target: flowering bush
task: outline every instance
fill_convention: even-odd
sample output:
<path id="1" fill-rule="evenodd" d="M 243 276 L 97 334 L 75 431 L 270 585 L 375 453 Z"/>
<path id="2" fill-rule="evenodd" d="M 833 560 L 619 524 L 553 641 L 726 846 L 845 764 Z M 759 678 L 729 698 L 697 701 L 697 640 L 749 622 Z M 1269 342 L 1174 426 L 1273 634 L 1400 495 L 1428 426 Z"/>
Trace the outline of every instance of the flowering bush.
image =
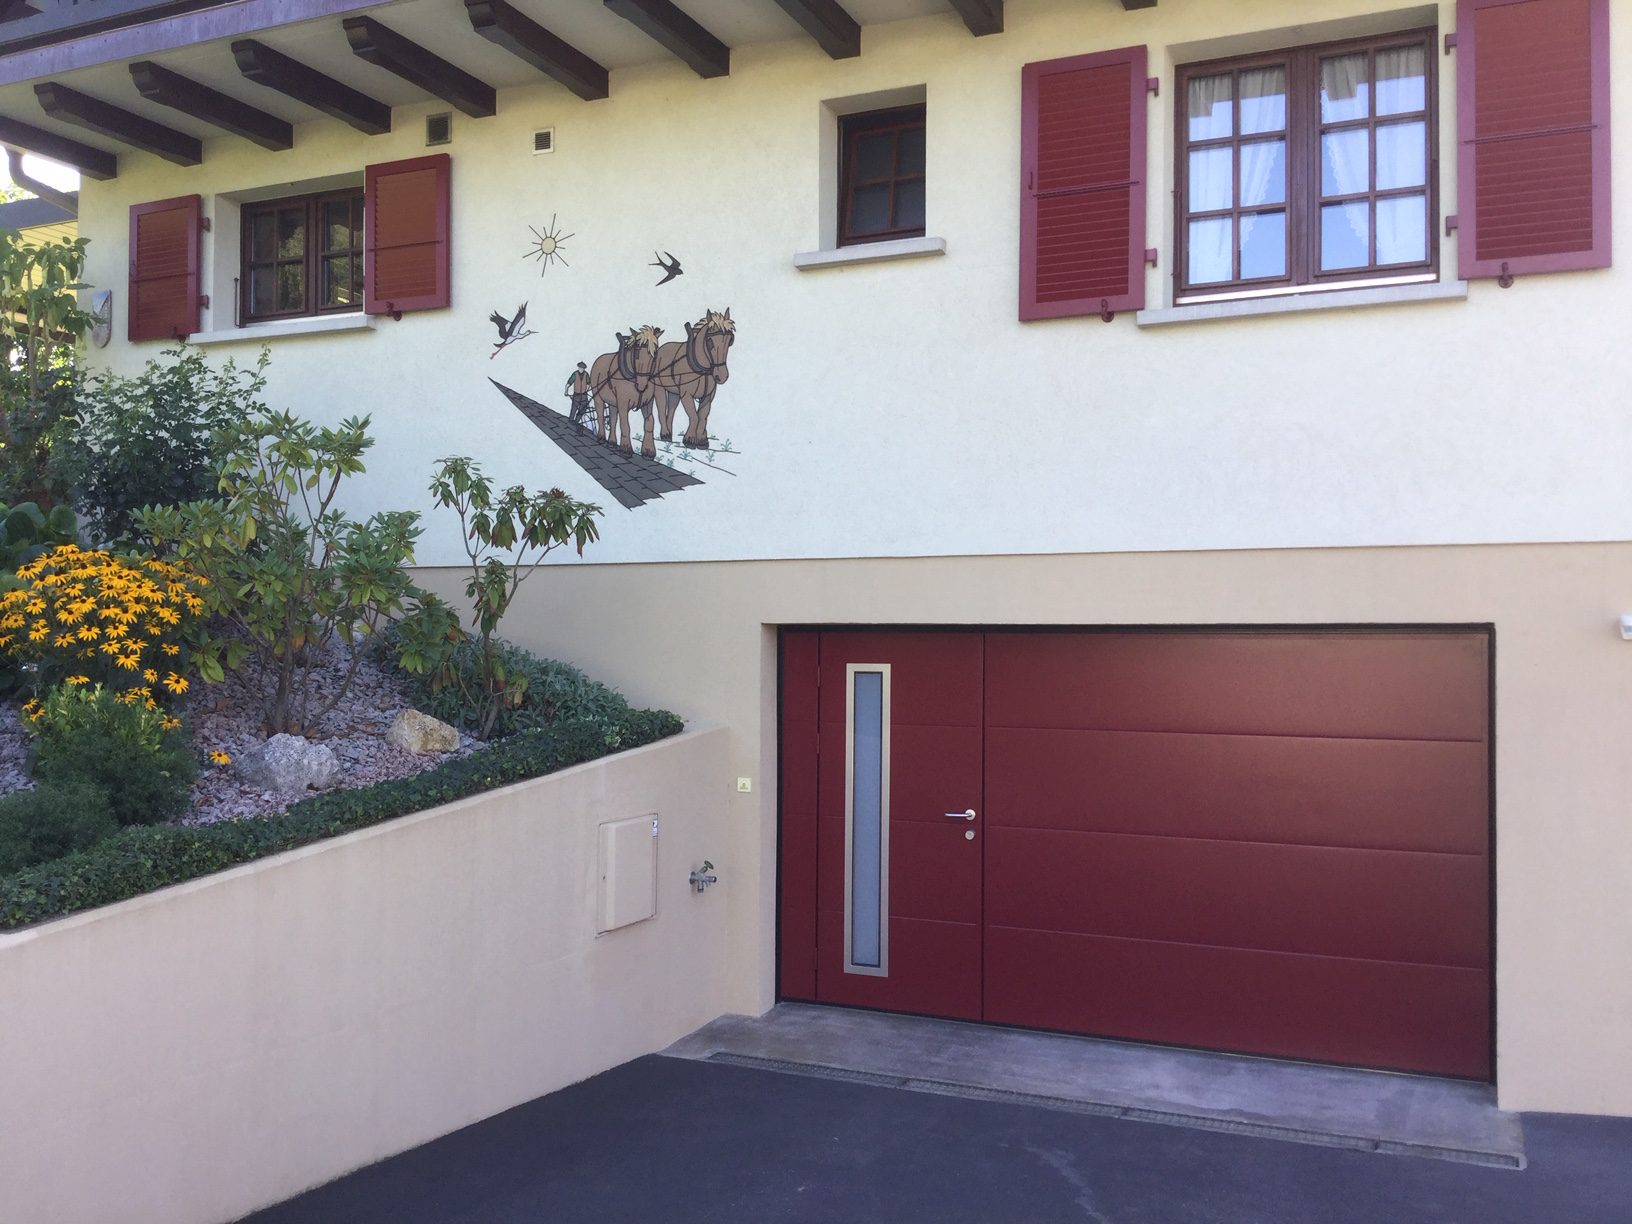
<path id="1" fill-rule="evenodd" d="M 72 687 L 100 684 L 116 692 L 119 701 L 155 709 L 166 699 L 186 693 L 188 645 L 201 626 L 207 580 L 180 565 L 149 558 L 129 558 L 66 544 L 19 568 L 17 577 L 24 585 L 0 595 L 0 653 L 31 670 L 30 685 L 37 695 L 62 683 Z"/>

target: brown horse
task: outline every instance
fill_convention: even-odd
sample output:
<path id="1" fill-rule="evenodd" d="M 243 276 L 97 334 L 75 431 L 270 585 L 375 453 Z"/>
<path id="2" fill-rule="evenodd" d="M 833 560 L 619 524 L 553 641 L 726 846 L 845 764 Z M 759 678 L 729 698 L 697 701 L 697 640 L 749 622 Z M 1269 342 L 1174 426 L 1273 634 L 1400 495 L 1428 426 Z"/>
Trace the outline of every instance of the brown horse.
<path id="1" fill-rule="evenodd" d="M 616 333 L 618 345 L 617 351 L 597 357 L 590 371 L 591 396 L 597 415 L 599 437 L 632 452 L 630 413 L 638 409 L 642 413 L 645 427 L 642 454 L 650 459 L 656 455 L 653 409 L 654 391 L 652 379 L 660 346 L 661 329 L 650 324 L 631 328 L 628 334 Z"/>
<path id="2" fill-rule="evenodd" d="M 727 358 L 734 340 L 735 326 L 728 307 L 724 312 L 709 310 L 696 324 L 686 323 L 687 341 L 664 344 L 659 350 L 653 379 L 663 441 L 671 441 L 676 406 L 684 405 L 687 416 L 687 426 L 683 440 L 686 447 L 707 449 L 709 445 L 708 418 L 717 387 L 728 380 Z"/>

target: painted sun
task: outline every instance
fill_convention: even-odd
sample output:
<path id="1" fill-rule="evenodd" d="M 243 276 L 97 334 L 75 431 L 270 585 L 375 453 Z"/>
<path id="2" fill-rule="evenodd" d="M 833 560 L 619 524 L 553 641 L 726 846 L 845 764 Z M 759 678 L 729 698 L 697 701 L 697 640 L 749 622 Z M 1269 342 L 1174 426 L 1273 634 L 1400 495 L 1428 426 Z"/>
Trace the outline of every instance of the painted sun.
<path id="1" fill-rule="evenodd" d="M 535 238 L 527 250 L 527 257 L 538 260 L 541 266 L 541 275 L 547 272 L 549 266 L 556 261 L 565 266 L 570 266 L 563 253 L 566 241 L 575 236 L 571 233 L 562 233 L 558 225 L 556 216 L 553 214 L 549 224 L 542 230 L 533 226 L 528 226 Z"/>

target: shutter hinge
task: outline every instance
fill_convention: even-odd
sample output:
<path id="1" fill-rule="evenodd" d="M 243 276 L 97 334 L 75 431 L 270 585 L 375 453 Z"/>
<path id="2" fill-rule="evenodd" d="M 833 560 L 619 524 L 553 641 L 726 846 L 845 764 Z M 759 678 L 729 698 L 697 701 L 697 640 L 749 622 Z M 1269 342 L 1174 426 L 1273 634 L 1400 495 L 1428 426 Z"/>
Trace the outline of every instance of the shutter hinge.
<path id="1" fill-rule="evenodd" d="M 1144 252 L 1144 261 L 1148 266 L 1153 267 L 1158 266 L 1159 253 L 1158 248 L 1146 248 Z"/>
<path id="2" fill-rule="evenodd" d="M 1451 214 L 1446 216 L 1445 221 L 1445 236 L 1449 237 L 1456 233 L 1459 229 L 1459 214 Z"/>
<path id="3" fill-rule="evenodd" d="M 1509 263 L 1503 260 L 1497 280 L 1498 285 L 1503 289 L 1507 289 L 1512 287 L 1515 281 L 1515 276 L 1511 273 Z"/>
<path id="4" fill-rule="evenodd" d="M 200 295 L 198 302 L 199 306 L 204 309 L 208 309 L 210 306 L 210 296 L 206 294 L 204 295 Z"/>
<path id="5" fill-rule="evenodd" d="M 1102 299 L 1099 315 L 1103 323 L 1110 323 L 1114 320 L 1116 312 L 1109 307 L 1108 299 Z"/>
<path id="6" fill-rule="evenodd" d="M 200 224 L 201 232 L 211 232 L 211 220 L 208 216 L 200 215 Z"/>
<path id="7" fill-rule="evenodd" d="M 1458 46 L 1458 36 L 1456 32 L 1449 32 L 1444 35 L 1444 53 L 1447 55 Z"/>
<path id="8" fill-rule="evenodd" d="M 1160 96 L 1160 77 L 1155 76 L 1147 77 L 1146 86 L 1147 93 Z"/>

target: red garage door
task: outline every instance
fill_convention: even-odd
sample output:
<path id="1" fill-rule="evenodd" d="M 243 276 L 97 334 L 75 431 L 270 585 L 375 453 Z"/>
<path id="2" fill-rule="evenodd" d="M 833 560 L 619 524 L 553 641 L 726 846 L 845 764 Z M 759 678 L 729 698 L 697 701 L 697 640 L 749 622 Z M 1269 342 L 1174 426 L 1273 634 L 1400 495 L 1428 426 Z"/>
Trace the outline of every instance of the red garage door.
<path id="1" fill-rule="evenodd" d="M 1149 1041 L 1490 1079 L 1489 636 L 1477 632 L 789 633 L 784 635 L 782 995 Z"/>

